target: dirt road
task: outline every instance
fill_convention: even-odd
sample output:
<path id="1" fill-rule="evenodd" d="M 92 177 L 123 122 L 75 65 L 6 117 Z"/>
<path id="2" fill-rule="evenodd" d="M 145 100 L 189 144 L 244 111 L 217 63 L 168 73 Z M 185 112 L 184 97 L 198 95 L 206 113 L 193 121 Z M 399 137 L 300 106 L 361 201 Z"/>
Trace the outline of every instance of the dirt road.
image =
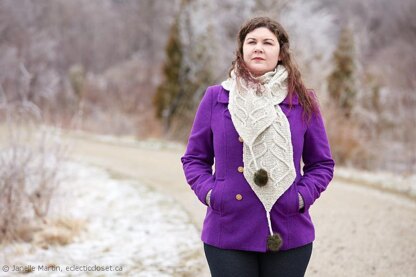
<path id="1" fill-rule="evenodd" d="M 416 276 L 416 202 L 410 199 L 361 186 L 353 185 L 335 178 L 326 191 L 311 208 L 311 212 L 316 228 L 316 238 L 314 245 L 313 253 L 306 276 L 318 276 L 322 277 L 347 276 Z M 128 143 L 121 143 L 105 142 L 86 136 L 67 135 L 67 140 L 73 144 L 73 157 L 107 169 L 116 175 L 138 179 L 143 183 L 154 188 L 169 197 L 174 197 L 177 201 L 189 214 L 191 219 L 200 231 L 205 213 L 205 207 L 196 198 L 184 179 L 180 158 L 183 153 L 184 149 L 180 148 L 174 149 L 156 150 L 145 147 L 138 147 Z M 206 266 L 201 274 L 196 272 L 195 276 L 209 276 L 209 271 Z M 204 259 L 202 247 L 201 241 L 201 259 Z"/>

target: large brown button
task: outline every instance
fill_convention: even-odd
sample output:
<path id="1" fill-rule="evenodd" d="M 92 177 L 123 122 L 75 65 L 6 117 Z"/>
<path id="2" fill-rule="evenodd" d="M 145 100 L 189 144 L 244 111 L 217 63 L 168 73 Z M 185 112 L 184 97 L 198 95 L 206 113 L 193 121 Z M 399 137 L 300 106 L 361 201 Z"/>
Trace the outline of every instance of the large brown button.
<path id="1" fill-rule="evenodd" d="M 238 139 L 242 144 L 243 140 L 240 136 Z"/>
<path id="2" fill-rule="evenodd" d="M 241 199 L 242 201 L 243 197 L 241 194 L 237 194 L 236 197 L 236 199 L 240 201 Z"/>
<path id="3" fill-rule="evenodd" d="M 245 169 L 241 166 L 238 167 L 238 172 L 242 173 L 244 170 Z"/>

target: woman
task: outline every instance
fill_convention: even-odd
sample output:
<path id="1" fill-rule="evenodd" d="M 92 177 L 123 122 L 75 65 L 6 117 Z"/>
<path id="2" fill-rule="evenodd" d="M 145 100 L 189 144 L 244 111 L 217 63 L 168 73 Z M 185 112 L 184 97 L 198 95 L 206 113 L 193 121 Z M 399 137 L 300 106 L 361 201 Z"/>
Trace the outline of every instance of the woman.
<path id="1" fill-rule="evenodd" d="M 312 251 L 312 244 L 315 237 L 313 224 L 308 209 L 326 188 L 333 177 L 334 164 L 321 115 L 318 108 L 316 96 L 305 88 L 301 76 L 290 55 L 288 35 L 280 24 L 266 17 L 257 17 L 248 21 L 239 31 L 237 52 L 228 77 L 222 84 L 208 88 L 198 108 L 185 154 L 181 159 L 187 181 L 201 202 L 208 206 L 202 232 L 205 252 L 212 276 L 304 276 Z M 301 157 L 304 163 L 302 176 L 300 169 Z M 215 157 L 215 173 L 211 173 Z"/>

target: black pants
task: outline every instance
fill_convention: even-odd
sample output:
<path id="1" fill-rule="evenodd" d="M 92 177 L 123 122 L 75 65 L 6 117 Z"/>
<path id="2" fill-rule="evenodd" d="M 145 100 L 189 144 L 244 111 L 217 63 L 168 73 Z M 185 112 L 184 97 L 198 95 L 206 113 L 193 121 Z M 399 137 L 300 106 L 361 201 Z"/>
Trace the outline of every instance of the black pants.
<path id="1" fill-rule="evenodd" d="M 266 252 L 266 253 L 247 251 L 221 249 L 204 243 L 204 249 L 211 273 L 212 277 L 294 277 L 299 277 L 304 276 L 307 267 L 312 253 L 312 243 L 308 244 L 304 246 L 288 250 L 283 250 L 276 252 Z"/>

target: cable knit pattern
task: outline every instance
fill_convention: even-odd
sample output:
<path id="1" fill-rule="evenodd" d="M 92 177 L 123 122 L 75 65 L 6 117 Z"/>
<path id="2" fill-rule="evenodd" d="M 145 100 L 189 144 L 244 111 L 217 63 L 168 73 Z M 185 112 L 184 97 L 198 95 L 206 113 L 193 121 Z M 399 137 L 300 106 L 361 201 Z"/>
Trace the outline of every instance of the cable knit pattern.
<path id="1" fill-rule="evenodd" d="M 295 179 L 296 175 L 293 160 L 293 152 L 290 128 L 288 120 L 278 104 L 282 102 L 286 97 L 288 93 L 287 82 L 287 71 L 283 66 L 279 65 L 273 72 L 269 72 L 259 77 L 263 91 L 262 95 L 257 96 L 254 87 L 249 85 L 244 81 L 236 77 L 233 71 L 231 77 L 222 83 L 222 86 L 229 91 L 229 109 L 233 123 L 238 133 L 244 142 L 243 151 L 244 173 L 245 178 L 253 190 L 264 206 L 268 217 L 273 206 L 277 200 L 291 185 Z M 260 169 L 265 169 L 268 173 L 269 178 L 267 184 L 261 187 L 255 184 L 254 179 L 254 173 Z M 269 221 L 269 227 L 272 234 L 271 225 Z"/>

